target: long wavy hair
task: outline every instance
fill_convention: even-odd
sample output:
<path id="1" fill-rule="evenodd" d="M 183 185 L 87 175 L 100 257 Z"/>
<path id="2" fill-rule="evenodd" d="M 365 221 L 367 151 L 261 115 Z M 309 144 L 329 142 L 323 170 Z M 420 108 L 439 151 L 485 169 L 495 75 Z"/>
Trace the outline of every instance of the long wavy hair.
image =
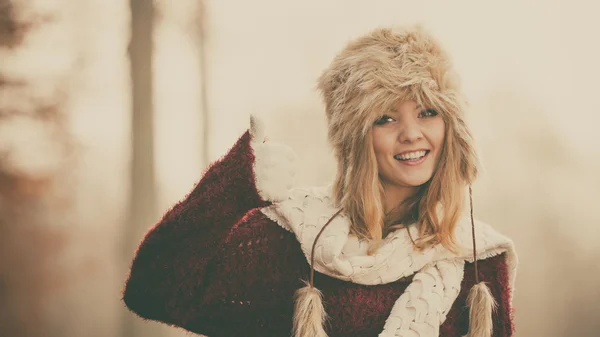
<path id="1" fill-rule="evenodd" d="M 380 28 L 352 41 L 336 56 L 331 64 L 318 79 L 318 88 L 323 97 L 329 127 L 328 136 L 337 161 L 337 172 L 333 188 L 333 195 L 336 206 L 342 208 L 351 221 L 351 229 L 358 236 L 372 241 L 374 248 L 381 241 L 386 231 L 394 228 L 416 224 L 420 235 L 413 243 L 420 249 L 439 243 L 456 252 L 453 231 L 465 207 L 465 187 L 471 184 L 477 174 L 477 159 L 470 132 L 464 120 L 464 102 L 457 77 L 452 68 L 450 60 L 437 41 L 419 26 L 404 28 Z M 417 193 L 386 214 L 383 205 L 383 187 L 380 180 L 372 140 L 372 129 L 374 121 L 395 103 L 406 100 L 413 100 L 425 107 L 432 108 L 442 115 L 446 128 L 445 139 L 432 178 L 418 189 Z"/>

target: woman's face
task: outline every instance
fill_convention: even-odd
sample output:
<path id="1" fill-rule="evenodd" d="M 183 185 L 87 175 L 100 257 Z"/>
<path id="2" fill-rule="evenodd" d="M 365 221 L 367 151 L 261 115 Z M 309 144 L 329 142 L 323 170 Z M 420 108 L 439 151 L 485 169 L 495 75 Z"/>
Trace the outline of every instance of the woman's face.
<path id="1" fill-rule="evenodd" d="M 445 124 L 441 116 L 434 110 L 421 107 L 414 101 L 410 100 L 396 103 L 392 110 L 382 115 L 375 123 L 372 130 L 374 150 L 378 166 L 378 172 L 386 193 L 396 190 L 412 190 L 430 180 L 436 167 L 444 140 L 445 132 Z"/>

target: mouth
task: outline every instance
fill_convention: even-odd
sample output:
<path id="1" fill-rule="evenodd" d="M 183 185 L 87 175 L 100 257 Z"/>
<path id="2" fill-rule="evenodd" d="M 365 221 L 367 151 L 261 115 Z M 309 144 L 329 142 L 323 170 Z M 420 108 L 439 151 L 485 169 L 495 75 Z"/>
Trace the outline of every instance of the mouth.
<path id="1" fill-rule="evenodd" d="M 394 158 L 395 159 L 401 163 L 413 166 L 422 163 L 427 158 L 429 153 L 430 153 L 430 150 L 416 150 L 418 151 L 407 152 L 400 154 L 395 155 Z"/>

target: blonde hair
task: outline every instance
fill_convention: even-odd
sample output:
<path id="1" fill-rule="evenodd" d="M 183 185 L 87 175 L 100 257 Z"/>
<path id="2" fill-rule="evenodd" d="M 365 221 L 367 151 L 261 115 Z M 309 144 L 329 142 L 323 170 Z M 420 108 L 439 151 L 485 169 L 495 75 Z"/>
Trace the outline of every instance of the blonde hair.
<path id="1" fill-rule="evenodd" d="M 336 56 L 331 64 L 318 79 L 318 88 L 323 96 L 329 128 L 328 136 L 337 160 L 337 172 L 332 195 L 337 207 L 341 207 L 350 219 L 352 231 L 361 237 L 372 240 L 375 245 L 382 239 L 386 227 L 391 228 L 416 222 L 420 236 L 414 243 L 420 249 L 439 243 L 454 251 L 455 247 L 453 231 L 465 205 L 465 186 L 471 184 L 477 173 L 477 159 L 472 143 L 472 137 L 463 118 L 464 105 L 457 77 L 452 68 L 450 60 L 435 39 L 420 27 L 407 28 L 381 28 L 352 41 Z M 418 192 L 389 214 L 384 214 L 383 201 L 383 189 L 379 176 L 372 141 L 371 129 L 375 120 L 398 101 L 413 100 L 425 107 L 433 108 L 441 114 L 446 126 L 446 134 L 437 166 L 431 179 L 419 188 Z"/>

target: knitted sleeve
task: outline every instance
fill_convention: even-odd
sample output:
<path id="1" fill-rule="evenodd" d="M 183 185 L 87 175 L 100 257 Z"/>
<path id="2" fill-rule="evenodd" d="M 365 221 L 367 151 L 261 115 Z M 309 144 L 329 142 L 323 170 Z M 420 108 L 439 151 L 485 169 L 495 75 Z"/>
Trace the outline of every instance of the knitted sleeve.
<path id="1" fill-rule="evenodd" d="M 246 132 L 223 158 L 213 163 L 187 197 L 172 207 L 152 229 L 146 234 L 135 255 L 123 294 L 123 299 L 128 308 L 142 317 L 184 327 L 190 319 L 198 316 L 202 301 L 207 276 L 210 272 L 210 262 L 219 251 L 231 229 L 249 210 L 268 205 L 258 194 L 253 170 L 254 154 L 252 149 L 250 132 Z"/>
<path id="2" fill-rule="evenodd" d="M 493 337 L 508 337 L 513 336 L 514 328 L 512 318 L 511 295 L 511 290 L 509 286 L 509 273 L 504 254 L 478 261 L 478 270 L 479 280 L 486 282 L 497 304 L 497 308 L 493 315 Z M 474 267 L 473 263 L 466 263 L 460 293 L 447 316 L 447 318 L 440 328 L 440 337 L 461 337 L 466 335 L 469 325 L 469 312 L 466 300 L 470 289 L 475 283 Z"/>

